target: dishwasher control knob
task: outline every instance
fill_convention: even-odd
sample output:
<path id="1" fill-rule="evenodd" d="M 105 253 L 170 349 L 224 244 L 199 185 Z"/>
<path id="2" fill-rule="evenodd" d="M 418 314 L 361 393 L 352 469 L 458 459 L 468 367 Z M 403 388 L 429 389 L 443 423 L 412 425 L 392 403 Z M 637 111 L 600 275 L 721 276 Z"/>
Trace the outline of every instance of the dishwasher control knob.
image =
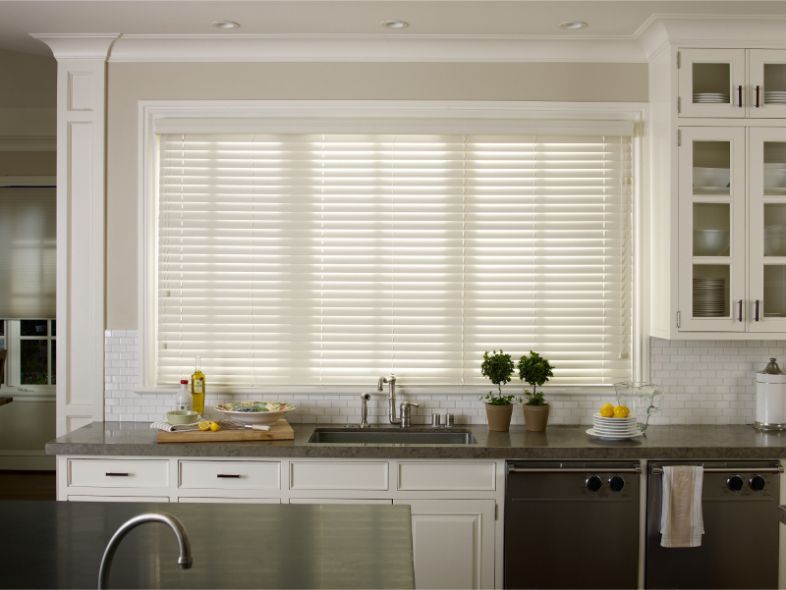
<path id="1" fill-rule="evenodd" d="M 726 480 L 726 484 L 728 489 L 734 491 L 740 491 L 742 488 L 744 483 L 742 478 L 738 475 L 732 475 Z"/>
<path id="2" fill-rule="evenodd" d="M 595 492 L 599 490 L 602 486 L 602 482 L 601 478 L 596 475 L 590 475 L 585 481 L 585 485 L 588 490 Z"/>
<path id="3" fill-rule="evenodd" d="M 764 489 L 765 485 L 765 480 L 762 476 L 758 475 L 754 475 L 749 479 L 748 484 L 750 488 L 755 491 L 760 491 Z"/>
<path id="4" fill-rule="evenodd" d="M 625 481 L 623 477 L 617 475 L 610 477 L 608 482 L 610 487 L 612 491 L 617 492 L 621 491 L 625 485 Z"/>

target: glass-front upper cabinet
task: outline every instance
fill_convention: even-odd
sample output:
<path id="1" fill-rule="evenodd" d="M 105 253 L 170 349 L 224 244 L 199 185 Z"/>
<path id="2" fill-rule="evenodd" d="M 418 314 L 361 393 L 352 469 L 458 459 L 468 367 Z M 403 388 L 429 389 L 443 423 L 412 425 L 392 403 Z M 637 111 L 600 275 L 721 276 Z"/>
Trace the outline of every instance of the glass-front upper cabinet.
<path id="1" fill-rule="evenodd" d="M 746 254 L 745 241 L 746 230 L 745 195 L 745 128 L 682 127 L 679 157 L 679 293 L 680 331 L 745 331 Z"/>
<path id="2" fill-rule="evenodd" d="M 786 50 L 748 50 L 748 67 L 751 97 L 749 103 L 749 113 L 751 117 L 778 118 L 786 117 Z"/>
<path id="3" fill-rule="evenodd" d="M 746 117 L 745 98 L 745 49 L 682 49 L 679 53 L 678 81 L 679 95 L 679 117 Z"/>
<path id="4" fill-rule="evenodd" d="M 764 332 L 786 332 L 786 128 L 751 128 L 749 132 L 750 219 L 750 300 L 752 305 L 750 320 L 751 331 Z"/>

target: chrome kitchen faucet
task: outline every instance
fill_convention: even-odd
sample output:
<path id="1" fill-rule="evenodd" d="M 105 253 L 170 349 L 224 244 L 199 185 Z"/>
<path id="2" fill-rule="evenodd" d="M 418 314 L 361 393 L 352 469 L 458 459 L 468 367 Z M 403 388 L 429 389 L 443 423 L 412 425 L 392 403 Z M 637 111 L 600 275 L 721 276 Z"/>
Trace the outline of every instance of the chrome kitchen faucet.
<path id="1" fill-rule="evenodd" d="M 396 378 L 393 373 L 386 377 L 380 377 L 378 381 L 378 391 L 383 391 L 383 385 L 387 383 L 389 387 L 388 396 L 388 416 L 390 424 L 399 425 L 403 428 L 407 428 L 411 426 L 411 407 L 419 407 L 418 403 L 410 402 L 403 402 L 400 407 L 400 415 L 396 405 L 395 386 Z"/>

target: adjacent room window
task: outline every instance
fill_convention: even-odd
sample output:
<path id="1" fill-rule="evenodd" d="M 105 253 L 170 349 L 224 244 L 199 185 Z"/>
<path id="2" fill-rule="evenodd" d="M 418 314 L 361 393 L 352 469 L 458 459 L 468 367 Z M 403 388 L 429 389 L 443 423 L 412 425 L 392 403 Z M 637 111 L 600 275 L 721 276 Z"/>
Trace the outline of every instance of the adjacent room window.
<path id="1" fill-rule="evenodd" d="M 5 385 L 35 391 L 51 391 L 56 382 L 56 321 L 52 319 L 9 319 L 0 321 L 0 348 L 8 351 L 5 367 Z"/>
<path id="2" fill-rule="evenodd" d="M 158 135 L 155 260 L 153 381 L 168 386 L 192 372 L 194 358 L 199 355 L 212 384 L 234 386 L 271 385 L 332 386 L 375 383 L 378 376 L 393 371 L 409 386 L 428 385 L 451 387 L 485 383 L 478 370 L 483 351 L 501 348 L 517 357 L 533 349 L 547 356 L 556 367 L 554 385 L 603 385 L 630 378 L 632 337 L 632 254 L 631 137 L 615 135 L 303 134 L 163 134 Z"/>

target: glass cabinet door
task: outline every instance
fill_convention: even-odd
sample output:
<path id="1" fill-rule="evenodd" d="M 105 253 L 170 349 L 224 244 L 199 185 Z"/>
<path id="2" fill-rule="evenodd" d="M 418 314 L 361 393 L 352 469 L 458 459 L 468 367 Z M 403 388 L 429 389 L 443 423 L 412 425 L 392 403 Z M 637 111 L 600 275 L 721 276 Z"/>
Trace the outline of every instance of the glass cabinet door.
<path id="1" fill-rule="evenodd" d="M 786 332 L 786 129 L 770 128 L 752 128 L 749 132 L 750 220 L 750 298 L 752 309 L 750 331 L 765 332 Z"/>
<path id="2" fill-rule="evenodd" d="M 684 49 L 679 52 L 678 80 L 679 96 L 678 115 L 684 117 L 745 117 L 745 50 L 741 49 L 724 50 L 720 49 Z"/>
<path id="3" fill-rule="evenodd" d="M 745 202 L 745 129 L 739 128 L 682 127 L 679 154 L 679 306 L 681 331 L 745 331 L 745 239 L 746 225 Z"/>
<path id="4" fill-rule="evenodd" d="M 750 88 L 749 113 L 751 117 L 786 117 L 786 50 L 749 50 L 749 68 Z"/>

